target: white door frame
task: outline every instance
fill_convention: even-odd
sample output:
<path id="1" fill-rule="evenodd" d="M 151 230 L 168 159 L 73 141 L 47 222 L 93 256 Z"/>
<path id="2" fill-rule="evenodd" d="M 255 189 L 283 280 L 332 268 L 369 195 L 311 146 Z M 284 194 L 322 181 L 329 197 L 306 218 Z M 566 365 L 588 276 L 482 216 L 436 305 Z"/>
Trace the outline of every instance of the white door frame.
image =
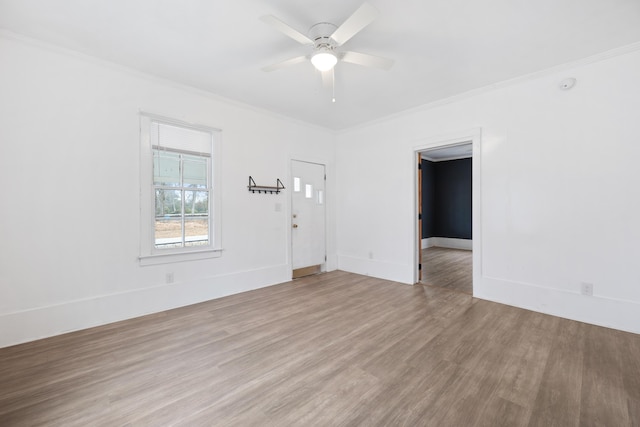
<path id="1" fill-rule="evenodd" d="M 288 178 L 288 183 L 290 190 L 290 195 L 288 199 L 288 212 L 287 229 L 289 246 L 288 261 L 291 272 L 293 273 L 293 235 L 292 231 L 293 221 L 292 215 L 293 211 L 293 189 L 292 185 L 293 175 L 293 161 L 318 165 L 323 166 L 326 177 L 327 173 L 327 164 L 321 161 L 309 160 L 305 160 L 298 158 L 293 158 L 289 157 Z M 325 254 L 325 260 L 321 267 L 321 271 L 323 272 L 327 271 L 328 246 L 327 225 L 328 221 L 327 214 L 328 192 L 327 185 L 327 181 L 325 178 L 324 189 L 324 207 L 325 213 L 324 228 L 323 232 L 324 236 Z"/>
<path id="2" fill-rule="evenodd" d="M 417 153 L 432 149 L 458 145 L 471 142 L 472 146 L 472 235 L 473 291 L 475 296 L 478 285 L 480 286 L 482 274 L 482 241 L 481 200 L 481 128 L 476 128 L 471 130 L 428 138 L 420 141 L 419 145 L 414 146 L 411 156 L 411 167 L 413 171 L 412 187 L 414 193 L 412 214 L 413 232 L 411 239 L 413 258 L 414 283 L 418 283 L 419 278 L 418 253 L 421 248 L 416 237 L 418 233 L 418 187 L 417 183 L 418 173 L 415 163 Z"/>

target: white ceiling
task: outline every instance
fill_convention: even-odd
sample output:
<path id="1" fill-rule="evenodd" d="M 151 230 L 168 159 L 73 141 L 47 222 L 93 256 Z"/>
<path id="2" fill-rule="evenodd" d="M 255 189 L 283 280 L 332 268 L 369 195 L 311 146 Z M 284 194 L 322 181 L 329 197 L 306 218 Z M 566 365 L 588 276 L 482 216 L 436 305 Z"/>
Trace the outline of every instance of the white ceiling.
<path id="1" fill-rule="evenodd" d="M 335 70 L 337 103 L 332 103 L 330 90 L 323 87 L 319 73 L 307 62 L 269 73 L 261 71 L 262 66 L 307 53 L 307 49 L 259 20 L 262 15 L 273 14 L 303 33 L 313 24 L 324 21 L 339 25 L 361 4 L 359 0 L 0 0 L 0 28 L 111 61 L 297 119 L 336 130 L 347 128 L 468 91 L 579 59 L 640 41 L 640 0 L 369 0 L 381 13 L 377 19 L 344 45 L 345 49 L 392 58 L 396 62 L 390 71 L 367 68 L 340 62 Z"/>
<path id="2" fill-rule="evenodd" d="M 421 158 L 433 162 L 452 160 L 472 157 L 472 143 L 467 143 L 427 150 L 421 152 Z"/>

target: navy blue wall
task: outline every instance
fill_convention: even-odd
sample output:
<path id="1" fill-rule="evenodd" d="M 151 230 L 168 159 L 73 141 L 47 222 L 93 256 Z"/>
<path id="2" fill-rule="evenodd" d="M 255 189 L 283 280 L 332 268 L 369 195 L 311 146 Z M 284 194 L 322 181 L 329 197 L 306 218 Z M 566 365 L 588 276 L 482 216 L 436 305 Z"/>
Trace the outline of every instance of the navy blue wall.
<path id="1" fill-rule="evenodd" d="M 422 186 L 423 238 L 438 237 L 472 239 L 472 158 L 463 159 L 439 162 L 422 161 Z"/>

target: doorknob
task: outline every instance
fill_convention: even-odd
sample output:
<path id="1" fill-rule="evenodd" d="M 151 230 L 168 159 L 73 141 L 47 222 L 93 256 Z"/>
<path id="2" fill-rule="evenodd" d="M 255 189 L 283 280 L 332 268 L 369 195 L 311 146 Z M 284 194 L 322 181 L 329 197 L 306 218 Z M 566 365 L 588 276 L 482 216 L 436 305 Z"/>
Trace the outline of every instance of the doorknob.
<path id="1" fill-rule="evenodd" d="M 298 228 L 298 224 L 293 224 L 292 227 L 294 228 Z"/>

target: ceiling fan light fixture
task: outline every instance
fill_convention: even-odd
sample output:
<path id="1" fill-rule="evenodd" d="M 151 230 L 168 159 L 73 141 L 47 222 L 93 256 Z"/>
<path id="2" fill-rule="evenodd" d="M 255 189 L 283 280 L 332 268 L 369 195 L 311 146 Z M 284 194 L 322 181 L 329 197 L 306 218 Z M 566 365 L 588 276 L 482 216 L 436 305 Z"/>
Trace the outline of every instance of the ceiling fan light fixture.
<path id="1" fill-rule="evenodd" d="M 338 60 L 336 56 L 333 52 L 329 50 L 323 49 L 315 53 L 311 58 L 311 62 L 317 70 L 322 71 L 327 71 L 332 69 L 336 64 Z"/>

